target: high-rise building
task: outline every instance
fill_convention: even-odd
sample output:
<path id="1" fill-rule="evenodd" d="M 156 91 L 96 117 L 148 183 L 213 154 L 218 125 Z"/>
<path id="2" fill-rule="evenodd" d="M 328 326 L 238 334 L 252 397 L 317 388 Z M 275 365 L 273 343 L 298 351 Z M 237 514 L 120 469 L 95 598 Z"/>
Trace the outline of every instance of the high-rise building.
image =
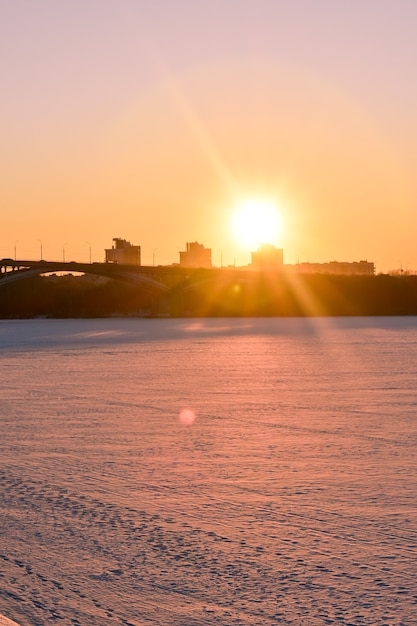
<path id="1" fill-rule="evenodd" d="M 111 249 L 105 249 L 105 259 L 106 263 L 117 263 L 125 265 L 141 265 L 141 246 L 132 245 L 130 242 L 120 238 L 113 238 L 114 244 Z"/>
<path id="2" fill-rule="evenodd" d="M 211 249 L 206 249 L 203 245 L 196 242 L 188 242 L 186 245 L 186 251 L 180 251 L 180 267 L 199 268 L 211 268 L 212 266 Z"/>
<path id="3" fill-rule="evenodd" d="M 252 252 L 251 255 L 252 260 L 251 265 L 252 268 L 258 270 L 265 270 L 270 271 L 283 269 L 283 249 L 279 249 L 270 244 L 262 244 L 256 252 Z"/>

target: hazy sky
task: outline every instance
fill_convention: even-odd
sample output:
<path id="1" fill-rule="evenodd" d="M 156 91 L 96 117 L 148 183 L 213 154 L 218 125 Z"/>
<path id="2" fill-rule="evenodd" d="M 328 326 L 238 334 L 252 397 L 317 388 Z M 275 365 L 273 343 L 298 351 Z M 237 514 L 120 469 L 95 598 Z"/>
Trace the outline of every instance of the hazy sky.
<path id="1" fill-rule="evenodd" d="M 142 246 L 142 262 L 176 263 L 187 241 L 198 241 L 212 248 L 214 263 L 247 263 L 250 255 L 234 241 L 230 229 L 230 216 L 237 202 L 249 198 L 272 198 L 282 211 L 283 233 L 274 243 L 284 248 L 285 262 L 371 259 L 379 272 L 402 266 L 417 270 L 417 4 L 416 0 L 127 0 L 0 0 L 1 155 L 0 160 L 0 256 L 37 259 L 42 245 L 44 258 L 73 260 L 88 261 L 90 247 L 94 261 L 102 261 L 113 237 L 122 237 Z"/>

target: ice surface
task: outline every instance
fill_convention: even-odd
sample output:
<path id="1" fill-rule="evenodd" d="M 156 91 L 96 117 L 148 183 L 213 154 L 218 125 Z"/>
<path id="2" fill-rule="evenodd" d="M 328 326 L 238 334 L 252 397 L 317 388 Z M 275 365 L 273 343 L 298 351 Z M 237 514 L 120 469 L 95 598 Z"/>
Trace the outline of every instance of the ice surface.
<path id="1" fill-rule="evenodd" d="M 417 319 L 410 318 L 342 320 L 37 320 L 0 322 L 0 425 L 1 561 L 0 612 L 24 626 L 56 623 L 73 626 L 158 624 L 176 626 L 302 624 L 416 624 L 416 491 Z M 192 412 L 194 420 L 180 420 L 181 411 Z"/>
<path id="2" fill-rule="evenodd" d="M 4 616 L 0 615 L 0 626 L 19 626 L 17 623 L 9 619 Z"/>

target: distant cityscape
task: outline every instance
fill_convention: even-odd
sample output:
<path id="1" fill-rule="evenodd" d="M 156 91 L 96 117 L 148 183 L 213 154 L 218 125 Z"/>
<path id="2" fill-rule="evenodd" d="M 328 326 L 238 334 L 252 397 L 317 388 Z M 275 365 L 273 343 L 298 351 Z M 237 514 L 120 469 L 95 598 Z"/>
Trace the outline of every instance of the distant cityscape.
<path id="1" fill-rule="evenodd" d="M 350 262 L 333 261 L 322 263 L 305 262 L 293 264 L 284 264 L 284 254 L 282 249 L 269 244 L 262 244 L 257 251 L 251 252 L 251 263 L 240 268 L 257 271 L 278 271 L 295 272 L 305 274 L 359 275 L 375 275 L 375 264 L 366 260 L 362 260 Z M 105 249 L 105 263 L 118 263 L 124 265 L 130 265 L 141 266 L 141 246 L 132 244 L 124 238 L 113 238 L 113 244 L 111 248 Z M 212 250 L 195 241 L 186 243 L 186 249 L 179 252 L 179 262 L 170 265 L 185 268 L 212 268 Z"/>
<path id="2" fill-rule="evenodd" d="M 0 319 L 32 317 L 99 317 L 114 316 L 163 317 L 318 316 L 417 315 L 417 277 L 407 271 L 390 274 L 375 274 L 374 263 L 363 260 L 349 262 L 307 263 L 285 264 L 283 249 L 265 243 L 251 253 L 251 262 L 243 266 L 215 266 L 212 262 L 212 250 L 197 241 L 186 243 L 185 249 L 180 251 L 178 261 L 171 264 L 158 264 L 142 265 L 141 246 L 116 236 L 112 246 L 104 250 L 104 260 L 96 262 L 84 263 L 73 261 L 61 261 L 0 259 Z"/>

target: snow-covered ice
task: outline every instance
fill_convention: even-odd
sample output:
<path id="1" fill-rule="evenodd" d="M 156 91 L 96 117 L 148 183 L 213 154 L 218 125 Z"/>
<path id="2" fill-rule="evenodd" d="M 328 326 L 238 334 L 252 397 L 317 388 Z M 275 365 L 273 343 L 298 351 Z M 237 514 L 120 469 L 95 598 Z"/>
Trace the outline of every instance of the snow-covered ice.
<path id="1" fill-rule="evenodd" d="M 303 320 L 37 320 L 0 322 L 0 427 L 1 445 L 0 468 L 0 613 L 24 626 L 162 625 L 189 626 L 207 625 L 336 624 L 417 624 L 417 586 L 415 572 L 417 538 L 416 509 L 417 322 L 416 318 L 316 319 Z"/>

